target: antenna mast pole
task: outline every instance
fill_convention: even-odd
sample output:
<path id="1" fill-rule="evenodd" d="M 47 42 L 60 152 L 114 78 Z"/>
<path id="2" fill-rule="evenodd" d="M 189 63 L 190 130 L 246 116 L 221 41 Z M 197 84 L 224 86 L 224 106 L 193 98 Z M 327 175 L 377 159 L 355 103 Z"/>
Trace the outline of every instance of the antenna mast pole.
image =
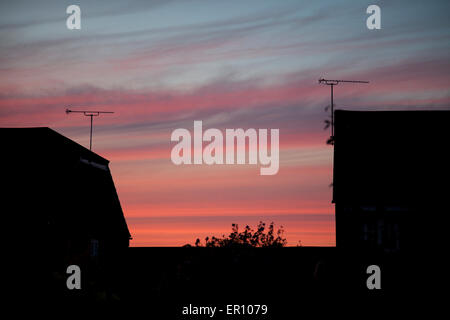
<path id="1" fill-rule="evenodd" d="M 86 116 L 89 116 L 90 118 L 90 146 L 89 150 L 92 150 L 92 139 L 93 121 L 93 117 L 96 116 L 100 116 L 100 114 L 111 114 L 115 112 L 105 111 L 91 111 L 75 110 L 71 110 L 67 108 L 65 112 L 67 113 L 65 114 L 74 113 L 83 113 L 85 117 Z"/>
<path id="2" fill-rule="evenodd" d="M 369 81 L 349 80 L 334 80 L 324 79 L 322 78 L 318 80 L 319 84 L 329 85 L 331 90 L 331 137 L 330 141 L 334 144 L 334 100 L 333 94 L 334 96 L 334 86 L 339 84 L 340 83 L 369 83 Z"/>

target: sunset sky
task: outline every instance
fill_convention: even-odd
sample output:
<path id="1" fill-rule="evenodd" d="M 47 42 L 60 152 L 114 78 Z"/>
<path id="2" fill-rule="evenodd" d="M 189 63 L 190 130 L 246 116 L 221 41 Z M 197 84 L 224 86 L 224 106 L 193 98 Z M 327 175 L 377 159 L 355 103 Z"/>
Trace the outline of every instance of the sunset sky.
<path id="1" fill-rule="evenodd" d="M 335 246 L 334 207 L 331 202 L 332 162 L 332 147 L 325 145 L 330 130 L 324 130 L 325 108 L 329 104 L 330 88 L 317 83 L 318 78 L 369 80 L 370 84 L 340 84 L 335 90 L 335 108 L 358 110 L 449 109 L 450 102 L 450 1 L 444 1 L 205 1 L 1 1 L 0 3 L 0 127 L 25 127 L 46 126 L 89 148 L 89 119 L 78 114 L 65 115 L 65 108 L 114 111 L 94 120 L 93 151 L 111 161 L 110 167 L 133 240 L 132 246 L 179 246 L 209 235 L 221 236 L 230 232 L 232 223 L 255 226 L 261 220 L 283 226 L 289 245 Z M 259 174 L 259 165 L 174 165 L 169 157 L 174 143 L 170 141 L 172 131 L 178 128 L 193 130 L 194 120 L 202 120 L 204 129 L 249 128 L 280 129 L 280 169 L 277 175 L 263 176 Z M 66 25 L 66 7 L 77 3 L 81 9 L 81 30 L 67 30 Z M 366 8 L 377 3 L 381 9 L 381 30 L 368 30 Z"/>

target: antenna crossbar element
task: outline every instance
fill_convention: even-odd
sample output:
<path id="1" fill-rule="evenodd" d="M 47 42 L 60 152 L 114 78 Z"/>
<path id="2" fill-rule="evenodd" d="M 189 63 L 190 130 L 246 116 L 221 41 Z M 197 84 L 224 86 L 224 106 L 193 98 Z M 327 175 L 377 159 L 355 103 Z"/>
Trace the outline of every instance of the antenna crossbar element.
<path id="1" fill-rule="evenodd" d="M 337 85 L 337 84 L 342 82 L 345 83 L 369 83 L 369 81 L 350 80 L 333 80 L 325 79 L 321 78 L 323 79 L 319 79 L 319 83 L 323 84 L 332 85 Z"/>
<path id="2" fill-rule="evenodd" d="M 92 137 L 93 121 L 93 117 L 96 116 L 100 116 L 100 114 L 111 114 L 115 112 L 105 111 L 98 111 L 78 110 L 71 110 L 67 108 L 65 112 L 67 113 L 65 114 L 76 113 L 83 113 L 85 117 L 86 116 L 89 116 L 90 118 L 90 148 L 88 149 L 92 150 Z"/>
<path id="3" fill-rule="evenodd" d="M 318 80 L 319 84 L 329 85 L 331 90 L 331 135 L 330 140 L 331 144 L 334 144 L 334 107 L 333 88 L 334 86 L 339 84 L 340 83 L 369 83 L 369 81 L 351 80 L 334 80 L 322 78 Z"/>

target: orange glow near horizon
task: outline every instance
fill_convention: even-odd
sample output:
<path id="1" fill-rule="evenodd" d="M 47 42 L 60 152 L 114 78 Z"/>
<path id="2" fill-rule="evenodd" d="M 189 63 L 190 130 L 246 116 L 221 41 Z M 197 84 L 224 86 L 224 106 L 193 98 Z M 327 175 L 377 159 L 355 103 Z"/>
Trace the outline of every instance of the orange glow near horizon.
<path id="1" fill-rule="evenodd" d="M 126 156 L 122 156 L 123 152 L 107 151 L 109 159 L 118 159 L 111 162 L 111 169 L 133 239 L 131 246 L 180 246 L 194 243 L 198 237 L 202 240 L 206 237 L 228 235 L 231 231 L 231 224 L 236 223 L 242 228 L 248 225 L 255 229 L 260 220 L 268 224 L 274 221 L 276 229 L 283 226 L 289 247 L 297 245 L 335 246 L 334 213 L 329 185 L 331 181 L 331 149 L 325 145 L 315 145 L 306 141 L 304 146 L 295 146 L 288 141 L 281 144 L 279 173 L 273 176 L 260 176 L 259 165 L 184 165 L 176 166 L 170 162 L 170 144 L 157 149 L 153 153 L 136 151 L 134 160 Z M 130 161 L 134 164 L 132 170 L 129 165 Z"/>

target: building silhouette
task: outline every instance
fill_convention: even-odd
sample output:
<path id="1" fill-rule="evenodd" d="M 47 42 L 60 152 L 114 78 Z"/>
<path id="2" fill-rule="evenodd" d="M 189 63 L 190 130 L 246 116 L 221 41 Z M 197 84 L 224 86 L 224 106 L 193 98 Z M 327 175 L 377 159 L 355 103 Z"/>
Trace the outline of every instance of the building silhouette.
<path id="1" fill-rule="evenodd" d="M 338 248 L 367 248 L 389 252 L 397 252 L 422 247 L 431 247 L 441 243 L 441 227 L 443 217 L 448 210 L 450 172 L 449 167 L 450 161 L 448 153 L 449 137 L 450 111 L 377 111 L 369 112 L 336 110 L 335 117 L 334 173 L 333 182 L 333 200 L 336 212 L 336 243 Z"/>
<path id="2" fill-rule="evenodd" d="M 34 295 L 42 295 L 42 288 L 48 289 L 52 285 L 60 286 L 55 292 L 64 292 L 65 282 L 58 283 L 57 278 L 66 279 L 66 267 L 73 264 L 80 266 L 83 271 L 83 283 L 101 281 L 97 274 L 107 275 L 128 246 L 131 238 L 109 168 L 109 161 L 49 128 L 0 128 L 0 136 L 3 153 L 1 159 L 3 193 L 2 198 L 2 214 L 13 220 L 8 226 L 10 247 L 14 258 L 9 259 L 18 280 L 25 287 L 16 284 L 15 289 L 27 292 L 40 286 L 34 283 L 30 286 L 26 274 L 33 270 L 33 279 L 41 284 L 40 291 Z"/>

